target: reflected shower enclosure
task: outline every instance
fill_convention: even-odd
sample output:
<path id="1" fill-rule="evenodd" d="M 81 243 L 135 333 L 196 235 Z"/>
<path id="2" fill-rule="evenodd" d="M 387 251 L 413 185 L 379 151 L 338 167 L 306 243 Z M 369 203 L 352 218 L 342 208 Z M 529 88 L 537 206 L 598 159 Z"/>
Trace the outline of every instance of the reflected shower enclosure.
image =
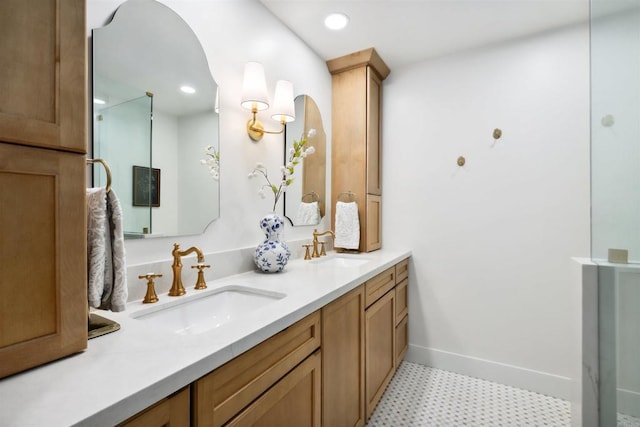
<path id="1" fill-rule="evenodd" d="M 640 425 L 640 166 L 640 38 L 640 11 L 638 2 L 607 0 L 591 0 L 591 43 L 591 212 L 592 259 L 598 266 L 598 287 L 599 419 L 600 426 Z M 629 263 L 622 263 L 616 259 L 609 260 L 609 249 L 627 250 Z"/>

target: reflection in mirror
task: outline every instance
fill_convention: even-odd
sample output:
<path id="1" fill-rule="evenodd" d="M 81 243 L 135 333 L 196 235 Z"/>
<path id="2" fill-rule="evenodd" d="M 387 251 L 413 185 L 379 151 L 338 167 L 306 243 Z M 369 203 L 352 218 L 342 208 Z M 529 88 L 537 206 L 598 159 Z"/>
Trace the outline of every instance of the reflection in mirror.
<path id="1" fill-rule="evenodd" d="M 125 238 L 186 235 L 202 233 L 210 222 L 219 217 L 219 188 L 216 171 L 200 162 L 212 158 L 204 152 L 210 146 L 209 153 L 219 154 L 217 100 L 217 86 L 211 75 L 205 54 L 199 41 L 189 26 L 174 11 L 154 0 L 128 0 L 118 8 L 109 24 L 93 31 L 93 92 L 94 100 L 93 157 L 103 158 L 111 167 L 113 188 L 118 196 L 123 209 Z M 106 178 L 101 167 L 94 169 L 94 186 L 104 185 Z"/>
<path id="2" fill-rule="evenodd" d="M 311 129 L 315 129 L 315 136 L 309 138 L 308 146 L 313 146 L 315 150 L 314 154 L 307 157 L 299 165 L 299 174 L 294 181 L 287 189 L 285 195 L 284 212 L 285 216 L 293 226 L 317 225 L 325 214 L 326 202 L 326 137 L 322 122 L 322 117 L 315 101 L 309 95 L 299 95 L 295 100 L 296 121 L 287 124 L 285 134 L 285 150 L 284 157 L 286 161 L 294 140 L 299 141 L 302 136 L 308 134 Z"/>

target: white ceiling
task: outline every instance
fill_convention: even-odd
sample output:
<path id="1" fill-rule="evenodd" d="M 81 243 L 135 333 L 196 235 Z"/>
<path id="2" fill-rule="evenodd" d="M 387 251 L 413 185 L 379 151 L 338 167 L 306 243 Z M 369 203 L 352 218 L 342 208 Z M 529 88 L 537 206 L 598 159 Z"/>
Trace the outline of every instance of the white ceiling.
<path id="1" fill-rule="evenodd" d="M 316 52 L 324 60 L 330 59 L 371 47 L 375 47 L 379 54 L 391 69 L 438 56 L 533 34 L 564 26 L 589 21 L 589 0 L 345 0 L 341 1 L 319 0 L 259 0 L 266 7 Z M 348 28 L 338 31 L 330 31 L 323 26 L 324 17 L 331 12 L 343 12 L 350 17 Z"/>

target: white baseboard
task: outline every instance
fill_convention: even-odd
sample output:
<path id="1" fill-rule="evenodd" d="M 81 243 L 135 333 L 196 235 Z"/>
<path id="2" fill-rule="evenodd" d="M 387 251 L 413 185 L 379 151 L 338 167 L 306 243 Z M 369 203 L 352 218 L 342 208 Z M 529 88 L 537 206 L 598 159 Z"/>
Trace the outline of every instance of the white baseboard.
<path id="1" fill-rule="evenodd" d="M 473 377 L 487 380 L 523 389 L 566 400 L 571 400 L 571 379 L 569 378 L 497 362 L 445 351 L 410 344 L 405 360 L 416 363 Z"/>
<path id="2" fill-rule="evenodd" d="M 618 388 L 617 393 L 617 411 L 620 413 L 636 417 L 640 417 L 640 393 L 634 391 L 623 389 Z"/>

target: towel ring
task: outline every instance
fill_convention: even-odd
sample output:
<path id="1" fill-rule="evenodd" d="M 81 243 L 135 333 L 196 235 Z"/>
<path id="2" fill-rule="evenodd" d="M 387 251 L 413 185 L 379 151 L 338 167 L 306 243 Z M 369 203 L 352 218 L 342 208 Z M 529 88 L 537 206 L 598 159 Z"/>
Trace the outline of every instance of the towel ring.
<path id="1" fill-rule="evenodd" d="M 314 202 L 318 202 L 319 200 L 318 194 L 312 191 L 302 196 L 301 201 L 304 202 L 305 202 L 305 198 L 309 196 L 312 199 L 307 203 Z"/>
<path id="2" fill-rule="evenodd" d="M 345 199 L 341 200 L 341 197 L 346 196 L 347 198 L 346 202 L 353 202 L 357 201 L 357 197 L 354 192 L 348 191 L 346 192 L 342 192 L 338 194 L 337 199 L 338 201 L 342 201 L 345 202 Z"/>
<path id="3" fill-rule="evenodd" d="M 89 164 L 101 163 L 104 168 L 106 173 L 107 184 L 106 182 L 106 189 L 105 187 L 107 194 L 111 189 L 112 179 L 111 172 L 110 168 L 105 160 L 98 158 L 94 159 L 86 159 L 86 163 Z"/>

